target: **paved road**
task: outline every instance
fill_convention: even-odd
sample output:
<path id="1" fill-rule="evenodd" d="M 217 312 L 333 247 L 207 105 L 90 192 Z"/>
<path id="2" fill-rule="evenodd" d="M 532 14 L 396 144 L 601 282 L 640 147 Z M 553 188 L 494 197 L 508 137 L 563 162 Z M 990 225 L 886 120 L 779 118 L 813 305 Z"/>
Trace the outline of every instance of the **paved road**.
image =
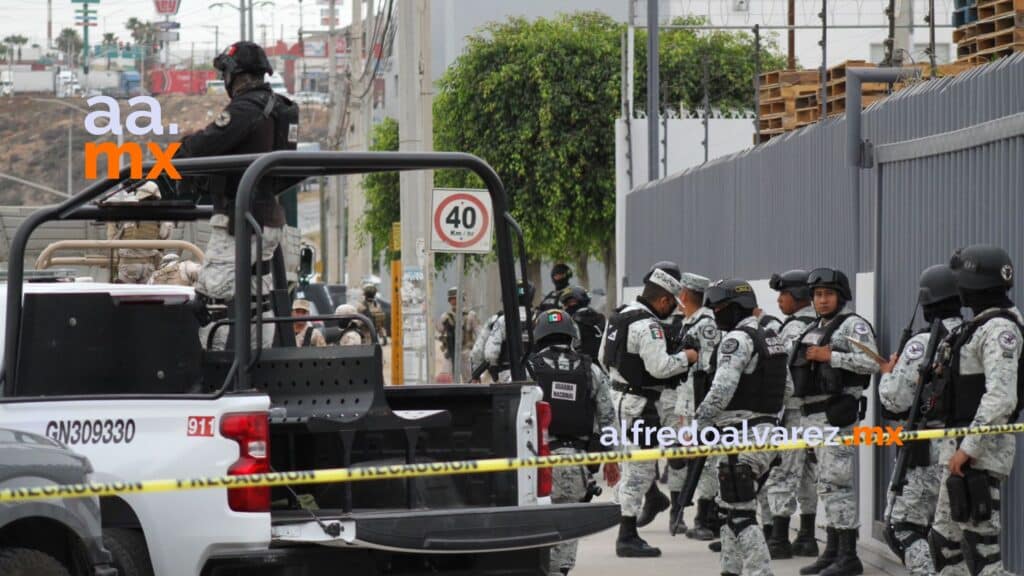
<path id="1" fill-rule="evenodd" d="M 676 576 L 682 574 L 705 575 L 720 575 L 719 555 L 709 551 L 705 542 L 690 540 L 681 535 L 673 537 L 668 534 L 668 513 L 663 513 L 649 526 L 640 530 L 642 536 L 652 545 L 662 549 L 662 557 L 649 559 L 622 559 L 615 555 L 614 546 L 617 530 L 612 529 L 582 540 L 580 544 L 577 567 L 571 574 L 583 576 Z M 861 557 L 865 564 L 865 576 L 902 575 L 907 572 L 900 566 L 872 552 L 862 550 Z M 807 557 L 789 560 L 774 561 L 772 567 L 776 576 L 798 575 L 799 568 L 813 561 Z M 603 495 L 600 500 L 611 500 Z M 687 521 L 692 522 L 688 513 Z"/>

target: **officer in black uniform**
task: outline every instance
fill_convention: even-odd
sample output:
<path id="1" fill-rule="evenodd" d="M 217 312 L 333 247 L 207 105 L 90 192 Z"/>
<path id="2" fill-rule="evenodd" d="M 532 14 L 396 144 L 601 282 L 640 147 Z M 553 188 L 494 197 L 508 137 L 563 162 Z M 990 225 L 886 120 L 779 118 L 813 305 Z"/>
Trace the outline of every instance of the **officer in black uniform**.
<path id="1" fill-rule="evenodd" d="M 538 306 L 536 311 L 541 312 L 545 310 L 560 307 L 560 301 L 562 297 L 567 291 L 569 283 L 573 276 L 573 271 L 566 263 L 557 263 L 552 267 L 551 274 L 551 279 L 554 285 L 554 289 L 546 294 Z"/>
<path id="2" fill-rule="evenodd" d="M 278 150 L 294 150 L 297 144 L 299 111 L 297 105 L 285 97 L 274 93 L 263 77 L 273 71 L 262 47 L 254 43 L 242 41 L 233 44 L 214 59 L 214 67 L 221 72 L 231 102 L 204 130 L 184 136 L 176 158 L 262 153 Z M 208 177 L 205 182 L 214 204 L 209 242 L 195 288 L 207 303 L 227 304 L 234 296 L 234 201 L 241 176 L 240 171 L 231 174 Z M 262 254 L 256 254 L 253 237 L 253 256 L 265 261 L 262 269 L 266 275 L 271 271 L 270 261 L 283 236 L 285 217 L 276 195 L 295 183 L 294 179 L 268 178 L 262 180 L 256 193 L 253 215 L 262 228 Z M 214 348 L 222 347 L 227 330 L 220 330 L 214 341 Z M 270 345 L 274 325 L 264 325 L 271 337 L 263 336 L 264 345 Z M 265 294 L 273 287 L 264 276 Z"/>
<path id="3" fill-rule="evenodd" d="M 589 307 L 591 299 L 586 289 L 580 286 L 573 286 L 563 293 L 560 303 L 562 307 L 575 321 L 580 332 L 580 351 L 595 360 L 597 359 L 601 340 L 605 327 L 606 319 L 604 315 Z"/>
<path id="4" fill-rule="evenodd" d="M 533 332 L 537 352 L 528 358 L 526 366 L 532 378 L 544 392 L 544 399 L 551 407 L 551 421 L 549 425 L 549 445 L 553 455 L 568 455 L 586 453 L 590 439 L 602 428 L 616 425 L 606 376 L 588 356 L 579 353 L 574 349 L 578 338 L 577 327 L 566 312 L 561 310 L 549 310 L 539 314 Z M 552 502 L 557 504 L 587 501 L 597 493 L 596 483 L 585 466 L 552 468 Z M 551 574 L 568 573 L 575 565 L 577 541 L 555 546 L 551 552 Z"/>

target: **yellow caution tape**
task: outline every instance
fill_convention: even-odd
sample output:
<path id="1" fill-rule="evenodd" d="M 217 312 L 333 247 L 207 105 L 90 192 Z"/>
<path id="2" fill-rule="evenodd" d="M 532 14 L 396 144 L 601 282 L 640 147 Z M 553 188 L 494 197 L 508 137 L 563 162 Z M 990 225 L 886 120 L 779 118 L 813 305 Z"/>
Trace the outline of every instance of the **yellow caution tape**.
<path id="1" fill-rule="evenodd" d="M 712 446 L 681 447 L 602 452 L 517 458 L 496 458 L 492 459 L 328 469 L 244 475 L 139 481 L 58 485 L 0 489 L 0 503 L 55 498 L 73 498 L 184 491 L 217 488 L 268 487 L 408 478 L 449 475 L 505 472 L 519 469 L 590 465 L 609 463 L 651 461 L 665 458 L 669 459 L 735 455 L 740 453 L 771 452 L 805 449 L 821 445 L 801 439 L 772 445 Z M 873 445 L 899 444 L 903 442 L 1024 432 L 1024 423 L 1002 425 L 907 431 L 894 435 L 892 429 L 873 438 Z M 864 434 L 836 437 L 837 442 L 848 445 L 864 445 Z"/>

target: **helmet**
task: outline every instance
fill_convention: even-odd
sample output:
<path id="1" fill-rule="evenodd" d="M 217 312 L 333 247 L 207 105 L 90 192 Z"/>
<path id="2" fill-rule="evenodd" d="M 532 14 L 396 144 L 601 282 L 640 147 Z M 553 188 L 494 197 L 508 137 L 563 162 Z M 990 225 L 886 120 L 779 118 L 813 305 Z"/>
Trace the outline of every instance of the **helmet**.
<path id="1" fill-rule="evenodd" d="M 553 280 L 555 275 L 561 275 L 565 276 L 565 280 L 567 281 L 573 277 L 573 271 L 567 264 L 563 263 L 557 263 L 552 267 L 551 272 L 551 276 Z"/>
<path id="2" fill-rule="evenodd" d="M 376 297 L 377 293 L 377 286 L 373 284 L 366 284 L 363 288 L 363 292 L 365 297 L 372 299 Z"/>
<path id="3" fill-rule="evenodd" d="M 921 305 L 926 306 L 937 303 L 950 298 L 959 298 L 955 274 L 950 267 L 944 264 L 938 264 L 926 268 L 922 273 L 919 280 L 919 300 Z"/>
<path id="4" fill-rule="evenodd" d="M 458 290 L 457 287 L 450 287 L 447 291 L 447 298 L 449 299 L 453 298 L 457 298 L 458 294 Z"/>
<path id="5" fill-rule="evenodd" d="M 836 269 L 822 267 L 812 270 L 808 275 L 807 284 L 813 296 L 813 290 L 820 287 L 835 290 L 844 301 L 848 301 L 852 300 L 852 294 L 848 280 L 846 276 L 843 272 Z"/>
<path id="6" fill-rule="evenodd" d="M 233 77 L 240 73 L 248 73 L 259 76 L 273 73 L 272 67 L 263 48 L 253 42 L 241 41 L 232 44 L 214 59 L 214 67 L 221 72 L 226 87 L 230 89 Z"/>
<path id="7" fill-rule="evenodd" d="M 535 322 L 534 331 L 534 339 L 539 345 L 547 338 L 558 335 L 564 336 L 573 343 L 579 341 L 579 334 L 575 323 L 565 311 L 553 309 L 539 314 Z"/>
<path id="8" fill-rule="evenodd" d="M 591 299 L 587 291 L 582 286 L 573 286 L 561 295 L 559 302 L 564 309 L 568 310 L 567 302 L 570 300 L 574 300 L 578 303 L 574 308 L 581 308 L 589 305 Z"/>
<path id="9" fill-rule="evenodd" d="M 147 181 L 137 188 L 135 193 L 136 199 L 140 201 L 154 196 L 156 199 L 160 199 L 161 195 L 159 187 L 155 181 Z"/>
<path id="10" fill-rule="evenodd" d="M 800 269 L 796 269 L 777 274 L 772 274 L 769 283 L 770 288 L 778 292 L 786 292 L 792 295 L 793 298 L 799 301 L 807 300 L 811 299 L 810 289 L 807 283 L 808 277 L 808 272 Z"/>
<path id="11" fill-rule="evenodd" d="M 999 247 L 990 245 L 975 244 L 958 250 L 951 256 L 950 267 L 955 275 L 958 288 L 975 291 L 997 288 L 1007 290 L 1013 287 L 1013 281 L 1014 271 L 1011 259 L 1006 251 Z"/>
<path id="12" fill-rule="evenodd" d="M 336 307 L 335 311 L 335 315 L 353 315 L 358 313 L 356 308 L 350 304 L 343 304 Z"/>
<path id="13" fill-rule="evenodd" d="M 295 300 L 292 305 L 292 311 L 303 310 L 312 315 L 312 305 L 310 301 L 305 299 L 300 298 Z"/>
<path id="14" fill-rule="evenodd" d="M 741 308 L 752 311 L 757 307 L 756 296 L 751 285 L 747 281 L 738 279 L 723 279 L 711 284 L 705 292 L 705 303 L 713 309 L 726 304 L 735 304 Z"/>
<path id="15" fill-rule="evenodd" d="M 660 261 L 655 264 L 643 278 L 644 284 L 651 284 L 659 286 L 673 296 L 677 298 L 682 290 L 682 286 L 681 282 L 682 274 L 679 267 L 676 263 L 669 261 Z"/>
<path id="16" fill-rule="evenodd" d="M 524 282 L 520 282 L 517 288 L 518 304 L 522 306 L 526 306 L 531 305 L 535 295 L 535 289 L 533 284 L 529 280 Z"/>

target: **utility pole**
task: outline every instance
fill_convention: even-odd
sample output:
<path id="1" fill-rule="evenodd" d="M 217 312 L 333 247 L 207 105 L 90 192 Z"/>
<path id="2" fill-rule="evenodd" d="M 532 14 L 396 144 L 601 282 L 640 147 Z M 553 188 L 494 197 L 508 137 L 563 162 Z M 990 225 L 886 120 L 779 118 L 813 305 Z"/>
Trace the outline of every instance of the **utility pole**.
<path id="1" fill-rule="evenodd" d="M 373 80 L 362 74 L 369 64 L 362 57 L 364 52 L 363 41 L 363 30 L 364 18 L 361 1 L 353 1 L 348 39 L 350 51 L 349 83 L 350 94 L 343 124 L 345 128 L 345 149 L 352 151 L 369 149 L 365 144 L 366 125 L 363 121 L 362 109 L 365 104 L 364 92 L 365 84 Z M 362 187 L 362 177 L 358 175 L 350 175 L 345 178 L 346 203 L 348 207 L 346 224 L 349 231 L 354 230 L 356 223 L 365 210 L 365 196 Z M 356 248 L 356 242 L 346 242 L 346 267 L 350 280 L 348 288 L 350 293 L 370 270 L 364 270 L 365 258 L 361 257 L 361 252 L 372 248 Z M 371 1 L 370 8 L 371 13 L 373 9 Z"/>
<path id="2" fill-rule="evenodd" d="M 791 70 L 796 69 L 795 40 L 795 28 L 790 28 L 787 33 L 788 37 L 788 51 L 787 68 Z M 795 0 L 788 0 L 787 19 L 788 26 L 795 26 Z"/>
<path id="3" fill-rule="evenodd" d="M 248 16 L 248 24 L 247 39 L 252 42 L 255 38 L 254 31 L 254 12 L 255 8 L 254 4 L 256 0 L 248 0 Z M 333 6 L 333 0 L 332 3 Z"/>
<path id="4" fill-rule="evenodd" d="M 245 4 L 246 0 L 239 0 L 239 6 L 238 6 L 240 18 L 240 33 L 239 40 L 242 41 L 246 40 L 246 9 Z"/>
<path id="5" fill-rule="evenodd" d="M 302 0 L 299 0 L 299 41 L 298 39 L 302 67 L 298 91 L 302 91 L 305 90 L 306 69 L 306 65 L 304 45 L 304 34 L 303 17 Z"/>
<path id="6" fill-rule="evenodd" d="M 52 4 L 53 0 L 47 0 L 47 46 L 46 46 L 48 50 L 53 48 L 52 25 Z"/>
<path id="7" fill-rule="evenodd" d="M 653 181 L 659 179 L 659 160 L 658 156 L 659 146 L 658 132 L 660 71 L 659 70 L 659 39 L 658 0 L 648 0 L 647 5 L 648 60 L 647 95 L 648 135 L 648 180 Z"/>
<path id="8" fill-rule="evenodd" d="M 341 97 L 337 71 L 336 36 L 336 20 L 335 16 L 336 0 L 329 0 L 329 24 L 327 44 L 328 60 L 328 84 L 332 102 L 329 121 L 327 144 L 328 150 L 337 150 L 339 146 L 339 131 L 341 120 L 341 112 L 345 99 Z M 340 258 L 341 238 L 330 238 L 330 225 L 321 229 L 322 263 L 324 276 L 332 283 L 339 283 L 344 280 L 340 267 Z M 329 195 L 321 198 L 321 211 L 327 206 L 328 217 L 340 218 L 343 211 L 340 205 L 340 178 L 336 176 L 328 176 Z M 338 269 L 329 265 L 332 262 L 338 263 Z M 330 199 L 329 206 L 326 198 Z"/>
<path id="9" fill-rule="evenodd" d="M 894 39 L 894 65 L 901 66 L 912 59 L 912 54 L 914 50 L 914 33 L 913 0 L 900 0 L 897 4 L 897 10 L 894 20 L 896 29 Z"/>
<path id="10" fill-rule="evenodd" d="M 261 45 L 265 47 L 267 46 L 267 24 L 262 23 L 258 26 L 261 30 Z"/>
<path id="11" fill-rule="evenodd" d="M 428 195 L 432 182 L 432 173 L 424 171 L 404 172 L 400 175 L 401 199 L 401 245 L 403 281 L 417 283 L 422 279 L 426 292 L 421 299 L 414 296 L 414 302 L 403 302 L 403 315 L 407 326 L 411 326 L 404 339 L 414 356 L 406 361 L 407 366 L 416 361 L 416 376 L 405 381 L 424 381 L 433 377 L 434 352 L 429 305 L 433 265 L 426 253 L 427 225 L 430 212 Z M 430 110 L 431 88 L 429 37 L 429 12 L 426 0 L 412 0 L 398 4 L 399 65 L 400 151 L 422 151 L 431 149 L 432 125 Z M 418 311 L 416 300 L 423 301 L 423 306 Z M 424 356 L 426 356 L 426 373 L 424 373 Z"/>

